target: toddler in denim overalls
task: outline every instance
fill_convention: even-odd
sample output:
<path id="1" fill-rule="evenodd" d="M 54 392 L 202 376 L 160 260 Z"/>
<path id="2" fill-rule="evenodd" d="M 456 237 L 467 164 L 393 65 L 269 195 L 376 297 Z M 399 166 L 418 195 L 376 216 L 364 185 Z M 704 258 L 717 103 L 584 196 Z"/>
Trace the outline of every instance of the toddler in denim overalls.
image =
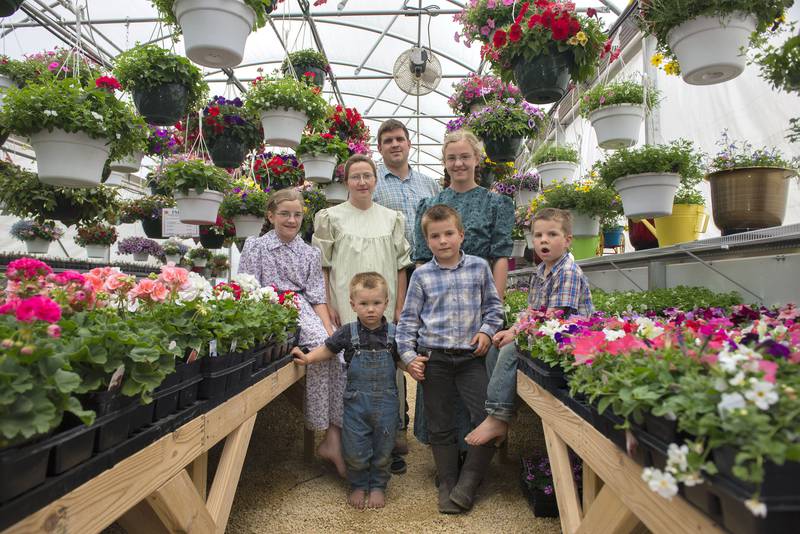
<path id="1" fill-rule="evenodd" d="M 306 354 L 297 348 L 292 352 L 297 363 L 303 365 L 334 357 L 343 349 L 347 368 L 347 383 L 344 395 L 342 446 L 351 492 L 347 502 L 357 508 L 379 508 L 385 506 L 385 491 L 390 475 L 389 468 L 397 430 L 400 422 L 397 408 L 398 395 L 395 377 L 397 351 L 394 343 L 395 325 L 386 321 L 383 315 L 388 299 L 388 289 L 384 278 L 376 273 L 362 273 L 355 276 L 350 284 L 351 304 L 359 319 L 341 327 L 319 347 Z"/>

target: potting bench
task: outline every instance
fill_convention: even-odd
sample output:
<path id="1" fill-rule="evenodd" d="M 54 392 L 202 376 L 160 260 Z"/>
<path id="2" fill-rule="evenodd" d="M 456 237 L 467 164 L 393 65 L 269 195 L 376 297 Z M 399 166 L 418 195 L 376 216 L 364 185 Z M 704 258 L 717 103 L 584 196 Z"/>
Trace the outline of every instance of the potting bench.
<path id="1" fill-rule="evenodd" d="M 171 532 L 224 533 L 258 411 L 304 376 L 305 369 L 291 363 L 261 380 L 230 399 L 127 458 L 7 529 L 4 534 L 88 534 L 100 532 L 116 520 L 131 534 L 158 534 Z M 207 451 L 224 438 L 225 444 L 214 479 L 207 495 Z"/>
<path id="2" fill-rule="evenodd" d="M 623 451 L 559 400 L 519 370 L 517 376 L 517 393 L 541 419 L 557 498 L 562 530 L 565 534 L 595 533 L 600 534 L 624 534 L 641 531 L 645 528 L 656 534 L 697 533 L 722 533 L 721 528 L 708 517 L 680 497 L 667 500 L 651 490 L 641 477 L 642 469 Z M 583 498 L 581 503 L 573 476 L 568 453 L 568 447 L 584 461 Z"/>

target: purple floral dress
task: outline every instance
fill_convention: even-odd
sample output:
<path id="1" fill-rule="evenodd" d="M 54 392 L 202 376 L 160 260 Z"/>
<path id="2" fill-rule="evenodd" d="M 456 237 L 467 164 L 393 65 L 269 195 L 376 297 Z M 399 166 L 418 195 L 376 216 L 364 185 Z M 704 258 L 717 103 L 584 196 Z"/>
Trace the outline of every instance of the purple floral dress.
<path id="1" fill-rule="evenodd" d="M 291 290 L 301 296 L 299 322 L 301 328 L 300 345 L 312 348 L 323 344 L 328 335 L 319 317 L 311 306 L 326 303 L 326 294 L 319 250 L 305 243 L 298 235 L 291 241 L 285 244 L 273 230 L 258 238 L 248 238 L 243 248 L 238 271 L 255 276 L 263 286 L 273 285 L 280 290 Z M 307 366 L 305 401 L 305 415 L 307 428 L 314 430 L 325 430 L 331 425 L 342 426 L 343 394 L 346 383 L 346 377 L 340 360 L 335 357 L 329 360 Z"/>

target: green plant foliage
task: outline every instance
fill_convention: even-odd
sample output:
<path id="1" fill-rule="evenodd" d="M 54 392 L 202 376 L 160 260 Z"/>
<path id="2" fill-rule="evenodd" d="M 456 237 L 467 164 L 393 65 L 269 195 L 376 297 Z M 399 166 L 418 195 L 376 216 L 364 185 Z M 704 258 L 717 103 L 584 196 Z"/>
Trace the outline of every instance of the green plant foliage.
<path id="1" fill-rule="evenodd" d="M 292 52 L 289 52 L 286 59 L 281 63 L 281 72 L 285 75 L 290 74 L 290 62 L 296 71 L 305 67 L 315 67 L 323 70 L 327 72 L 330 70 L 329 64 L 325 56 L 317 50 L 311 49 L 304 49 Z M 302 75 L 302 71 L 296 73 Z"/>
<path id="2" fill-rule="evenodd" d="M 559 184 L 544 191 L 536 208 L 550 207 L 567 210 L 572 210 L 578 213 L 592 217 L 596 216 L 602 218 L 618 217 L 622 212 L 622 205 L 615 191 L 608 187 L 604 183 L 585 180 L 573 183 Z"/>
<path id="3" fill-rule="evenodd" d="M 292 109 L 307 114 L 310 123 L 314 123 L 322 120 L 332 114 L 332 110 L 325 100 L 321 97 L 319 88 L 297 80 L 292 77 L 279 78 L 265 77 L 256 81 L 247 94 L 245 107 L 259 116 L 262 111 L 281 108 Z"/>
<path id="4" fill-rule="evenodd" d="M 759 51 L 755 52 L 753 60 L 760 65 L 762 77 L 768 81 L 775 89 L 781 89 L 796 92 L 800 91 L 800 35 L 794 35 L 788 39 L 780 46 L 771 45 L 765 40 Z"/>
<path id="5" fill-rule="evenodd" d="M 556 161 L 567 161 L 575 163 L 579 163 L 579 157 L 577 149 L 570 145 L 557 145 L 553 143 L 542 143 L 535 151 L 530 160 L 532 165 L 536 165 Z"/>
<path id="6" fill-rule="evenodd" d="M 142 220 L 151 219 L 161 219 L 162 209 L 175 207 L 175 202 L 173 198 L 159 195 L 151 195 L 123 201 L 120 207 L 120 222 L 125 223 L 131 223 Z"/>
<path id="7" fill-rule="evenodd" d="M 587 117 L 592 112 L 603 107 L 622 104 L 643 104 L 645 100 L 645 89 L 642 83 L 630 80 L 597 85 L 585 92 L 581 99 L 580 108 L 583 117 Z M 659 92 L 651 87 L 647 87 L 647 108 L 652 109 L 658 104 Z"/>
<path id="8" fill-rule="evenodd" d="M 229 188 L 229 176 L 226 171 L 199 159 L 184 161 L 177 161 L 168 164 L 163 167 L 159 185 L 166 190 L 173 192 L 179 191 L 186 195 L 191 189 L 198 194 L 202 194 L 207 189 L 224 192 Z"/>
<path id="9" fill-rule="evenodd" d="M 74 239 L 75 243 L 81 246 L 92 245 L 110 245 L 117 241 L 118 234 L 115 226 L 110 225 L 100 222 L 79 226 L 77 229 L 77 235 Z"/>
<path id="10" fill-rule="evenodd" d="M 464 126 L 481 138 L 532 137 L 539 133 L 546 121 L 545 114 L 541 108 L 524 102 L 519 105 L 514 104 L 510 105 L 502 103 L 489 105 L 481 110 L 468 116 Z"/>
<path id="11" fill-rule="evenodd" d="M 199 109 L 207 99 L 208 85 L 203 79 L 201 70 L 190 62 L 187 58 L 173 54 L 166 50 L 152 44 L 138 45 L 120 54 L 115 61 L 114 73 L 125 90 L 130 91 L 138 90 L 147 91 L 165 84 L 175 83 L 185 85 L 188 89 L 188 99 L 187 106 L 182 114 L 187 115 Z"/>
<path id="12" fill-rule="evenodd" d="M 305 155 L 328 155 L 335 156 L 339 163 L 344 162 L 349 156 L 348 145 L 337 136 L 329 133 L 309 133 L 302 136 L 301 141 L 295 151 L 300 158 Z"/>
<path id="13" fill-rule="evenodd" d="M 645 173 L 676 173 L 680 175 L 681 187 L 692 188 L 703 179 L 702 154 L 695 150 L 691 141 L 680 139 L 665 145 L 648 145 L 637 148 L 624 148 L 616 151 L 595 165 L 595 170 L 606 184 L 611 187 L 616 179 L 626 176 Z"/>
<path id="14" fill-rule="evenodd" d="M 192 260 L 200 260 L 204 259 L 209 261 L 213 255 L 212 251 L 201 246 L 199 247 L 191 248 L 188 252 L 188 258 Z"/>
<path id="15" fill-rule="evenodd" d="M 266 213 L 267 203 L 269 199 L 269 194 L 260 189 L 251 187 L 236 186 L 227 194 L 226 194 L 219 209 L 219 215 L 224 218 L 231 218 L 238 215 L 252 215 L 260 217 L 264 217 Z"/>
<path id="16" fill-rule="evenodd" d="M 696 308 L 707 308 L 716 307 L 729 308 L 734 305 L 744 303 L 741 297 L 737 292 L 718 293 L 702 287 L 682 286 L 672 288 L 658 289 L 639 292 L 629 291 L 622 291 L 608 292 L 595 288 L 591 291 L 593 304 L 596 310 L 605 312 L 611 315 L 620 315 L 628 313 L 637 313 L 652 312 L 656 314 L 662 314 L 666 309 L 673 308 L 684 310 L 692 310 Z"/>

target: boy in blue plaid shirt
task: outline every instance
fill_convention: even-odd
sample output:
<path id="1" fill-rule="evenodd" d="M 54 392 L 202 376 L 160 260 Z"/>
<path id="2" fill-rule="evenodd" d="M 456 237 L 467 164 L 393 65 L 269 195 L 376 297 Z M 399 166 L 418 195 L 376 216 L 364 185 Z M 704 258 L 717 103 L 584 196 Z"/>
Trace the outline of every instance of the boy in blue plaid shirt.
<path id="1" fill-rule="evenodd" d="M 494 451 L 494 446 L 470 446 L 460 474 L 458 467 L 459 456 L 458 433 L 454 410 L 454 399 L 459 395 L 467 407 L 473 426 L 483 420 L 488 380 L 484 357 L 491 346 L 493 336 L 502 325 L 503 311 L 489 264 L 481 258 L 463 253 L 460 248 L 464 238 L 464 231 L 458 211 L 440 203 L 427 210 L 422 219 L 422 229 L 434 257 L 431 261 L 415 270 L 411 278 L 396 335 L 398 352 L 410 375 L 422 384 L 431 445 L 439 477 L 438 504 L 440 513 L 458 513 L 471 508 L 476 490 L 487 470 Z"/>
<path id="2" fill-rule="evenodd" d="M 568 250 L 571 243 L 572 220 L 569 211 L 546 207 L 535 214 L 532 223 L 534 250 L 543 260 L 531 278 L 528 306 L 535 309 L 562 309 L 566 317 L 573 314 L 588 316 L 594 311 L 587 279 Z M 517 332 L 515 327 L 499 332 L 493 338 L 493 342 L 500 350 L 494 367 L 489 361 L 489 368 L 493 369 L 487 392 L 486 411 L 488 417 L 464 439 L 471 445 L 483 445 L 505 437 L 508 429 L 508 423 L 513 415 L 516 386 L 517 357 L 514 342 Z"/>

